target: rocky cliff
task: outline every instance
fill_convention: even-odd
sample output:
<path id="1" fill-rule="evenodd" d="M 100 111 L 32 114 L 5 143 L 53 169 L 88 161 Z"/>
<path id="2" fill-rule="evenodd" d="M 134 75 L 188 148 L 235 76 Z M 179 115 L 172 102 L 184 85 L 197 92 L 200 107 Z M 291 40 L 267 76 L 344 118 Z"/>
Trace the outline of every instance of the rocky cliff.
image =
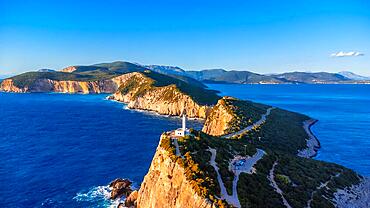
<path id="1" fill-rule="evenodd" d="M 217 136 L 223 135 L 227 133 L 227 131 L 230 127 L 230 124 L 234 116 L 230 110 L 229 110 L 227 105 L 226 102 L 227 97 L 224 98 L 219 100 L 210 113 L 204 124 L 202 131 L 210 135 Z"/>
<path id="2" fill-rule="evenodd" d="M 83 81 L 63 80 L 59 80 L 45 79 L 43 78 L 34 80 L 29 84 L 21 86 L 18 86 L 12 78 L 6 79 L 1 82 L 0 87 L 0 91 L 9 92 L 15 92 L 19 93 L 30 92 L 48 92 L 71 93 L 82 93 L 86 94 L 93 93 L 114 93 L 122 83 L 126 81 L 132 74 L 125 74 L 110 79 L 91 81 Z"/>
<path id="3" fill-rule="evenodd" d="M 10 92 L 14 92 L 18 93 L 25 92 L 26 90 L 22 88 L 20 88 L 14 85 L 14 81 L 11 79 L 7 79 L 3 80 L 0 84 L 0 91 Z"/>
<path id="4" fill-rule="evenodd" d="M 211 108 L 210 106 L 214 104 L 219 97 L 215 91 L 209 90 L 196 81 L 173 77 L 168 76 L 147 70 L 135 72 L 126 73 L 118 75 L 110 71 L 103 71 L 98 67 L 80 67 L 76 73 L 76 67 L 72 66 L 61 70 L 64 72 L 29 72 L 7 79 L 0 83 L 0 91 L 21 93 L 28 92 L 47 92 L 70 93 L 114 93 L 110 98 L 127 104 L 129 108 L 154 111 L 160 114 L 177 116 L 182 114 L 185 108 L 188 117 L 197 118 L 206 118 Z M 96 70 L 88 71 L 92 68 Z"/>
<path id="5" fill-rule="evenodd" d="M 177 86 L 173 84 L 162 86 L 155 86 L 154 81 L 141 73 L 135 72 L 134 73 L 130 73 L 131 75 L 110 98 L 111 99 L 126 103 L 129 108 L 147 110 L 156 112 L 160 114 L 177 116 L 182 114 L 183 110 L 186 109 L 186 113 L 188 117 L 197 118 L 205 118 L 212 107 L 205 105 L 200 105 L 190 96 L 181 91 Z"/>
<path id="6" fill-rule="evenodd" d="M 258 127 L 263 121 L 271 109 L 269 111 L 270 106 L 265 105 L 248 101 L 242 100 L 228 96 L 226 96 L 219 100 L 208 116 L 203 128 L 203 132 L 214 136 L 229 135 L 232 133 L 236 133 L 246 129 L 247 128 L 252 128 L 252 126 Z"/>
<path id="7" fill-rule="evenodd" d="M 138 208 L 155 208 L 159 207 L 164 208 L 191 208 L 195 207 L 204 208 L 208 208 L 215 207 L 209 200 L 199 196 L 192 187 L 190 183 L 186 178 L 184 169 L 177 163 L 172 160 L 170 153 L 160 146 L 158 146 L 150 167 L 141 185 L 136 203 Z M 161 140 L 164 139 L 162 135 Z"/>
<path id="8" fill-rule="evenodd" d="M 64 72 L 69 73 L 73 72 L 77 70 L 77 67 L 73 66 L 68 66 L 70 67 L 67 67 L 61 70 L 61 72 Z"/>

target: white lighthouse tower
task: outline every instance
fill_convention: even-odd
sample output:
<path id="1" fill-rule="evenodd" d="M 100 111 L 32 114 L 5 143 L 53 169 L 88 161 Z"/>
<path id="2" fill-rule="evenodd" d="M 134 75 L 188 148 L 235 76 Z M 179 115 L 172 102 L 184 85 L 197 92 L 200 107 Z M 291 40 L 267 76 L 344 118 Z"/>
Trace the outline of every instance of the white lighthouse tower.
<path id="1" fill-rule="evenodd" d="M 180 128 L 176 130 L 175 131 L 175 136 L 179 136 L 182 137 L 189 134 L 189 129 L 186 128 L 186 115 L 185 111 L 183 111 L 182 116 L 182 128 Z"/>
<path id="2" fill-rule="evenodd" d="M 186 131 L 186 117 L 185 113 L 183 113 L 182 118 L 182 127 L 183 131 Z"/>

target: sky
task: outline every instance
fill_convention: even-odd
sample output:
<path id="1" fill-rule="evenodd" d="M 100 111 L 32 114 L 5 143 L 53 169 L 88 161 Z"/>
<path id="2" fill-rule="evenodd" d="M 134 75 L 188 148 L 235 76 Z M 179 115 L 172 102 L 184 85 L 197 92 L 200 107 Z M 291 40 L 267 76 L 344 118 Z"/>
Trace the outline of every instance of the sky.
<path id="1" fill-rule="evenodd" d="M 72 65 L 86 65 L 120 60 L 144 64 L 156 64 L 177 66 L 189 70 L 220 68 L 231 70 L 247 70 L 259 73 L 275 73 L 291 71 L 322 71 L 335 72 L 347 70 L 370 76 L 370 0 L 356 0 L 340 1 L 323 0 L 245 1 L 170 0 L 166 1 L 162 0 L 153 1 L 129 0 L 52 1 L 42 0 L 0 0 L 0 74 L 15 74 L 42 68 L 59 69 Z"/>

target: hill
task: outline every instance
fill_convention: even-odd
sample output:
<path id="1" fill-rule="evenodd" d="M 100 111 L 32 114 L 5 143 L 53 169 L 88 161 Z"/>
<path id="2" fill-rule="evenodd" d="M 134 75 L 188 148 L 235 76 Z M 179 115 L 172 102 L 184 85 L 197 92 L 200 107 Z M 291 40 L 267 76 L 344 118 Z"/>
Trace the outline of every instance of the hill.
<path id="1" fill-rule="evenodd" d="M 201 81 L 208 83 L 230 83 L 247 84 L 270 83 L 284 83 L 281 80 L 271 77 L 247 71 L 228 71 L 221 69 L 209 69 L 211 70 L 192 71 L 188 71 L 185 73 L 189 76 Z"/>
<path id="2" fill-rule="evenodd" d="M 0 85 L 0 90 L 8 92 L 52 92 L 75 93 L 113 93 L 112 99 L 127 103 L 129 108 L 142 109 L 154 111 L 161 114 L 170 115 L 180 115 L 185 107 L 189 109 L 189 116 L 199 118 L 205 118 L 211 106 L 215 104 L 219 98 L 216 91 L 207 89 L 205 85 L 195 79 L 188 77 L 174 74 L 168 75 L 158 73 L 138 65 L 127 62 L 114 62 L 112 63 L 105 63 L 86 66 L 72 66 L 65 68 L 60 71 L 30 72 L 25 73 L 3 80 Z"/>
<path id="3" fill-rule="evenodd" d="M 173 77 L 148 70 L 143 71 L 145 72 L 137 72 L 126 74 L 124 80 L 118 89 L 110 98 L 121 102 L 127 103 L 129 108 L 130 108 L 154 111 L 160 114 L 171 115 L 181 115 L 185 108 L 188 117 L 205 118 L 207 115 L 211 106 L 215 104 L 219 98 L 216 91 L 206 89 L 186 82 L 182 80 L 173 78 Z"/>
<path id="4" fill-rule="evenodd" d="M 353 83 L 365 83 L 370 80 L 370 78 L 362 76 L 349 72 L 332 73 L 324 72 L 290 72 L 278 74 L 260 74 L 249 71 L 239 71 L 233 70 L 229 71 L 224 69 L 207 69 L 196 71 L 189 71 L 176 67 L 166 66 L 150 65 L 149 68 L 153 69 L 160 73 L 167 74 L 174 74 L 183 76 L 187 76 L 202 82 L 207 83 L 222 83 L 245 84 L 335 84 L 346 83 L 344 84 Z"/>
<path id="5" fill-rule="evenodd" d="M 366 80 L 370 80 L 370 77 L 362 76 L 349 71 L 344 71 L 337 73 L 349 79 L 353 80 L 357 80 L 361 81 Z"/>
<path id="6" fill-rule="evenodd" d="M 173 132 L 162 133 L 161 139 L 149 170 L 139 190 L 135 193 L 137 199 L 135 203 L 139 207 L 182 207 L 186 206 L 201 207 L 303 207 L 331 208 L 336 206 L 338 191 L 359 184 L 363 178 L 351 170 L 336 164 L 316 160 L 299 156 L 299 152 L 306 147 L 310 134 L 304 127 L 305 122 L 311 120 L 307 116 L 260 104 L 224 96 L 213 108 L 211 114 L 207 118 L 203 131 L 192 130 L 190 135 L 183 137 L 174 137 Z M 209 132 L 221 132 L 214 128 L 222 128 L 222 125 L 209 125 L 224 123 L 228 130 L 218 135 L 210 136 Z M 231 136 L 226 136 L 230 133 L 238 133 Z M 252 124 L 253 128 L 247 128 Z M 225 120 L 226 116 L 231 118 Z M 262 122 L 258 121 L 263 118 Z"/>
<path id="7" fill-rule="evenodd" d="M 350 79 L 343 76 L 339 74 L 334 73 L 320 72 L 316 73 L 302 72 L 288 72 L 290 73 L 286 73 L 274 75 L 269 75 L 272 77 L 282 80 L 286 82 L 299 83 L 311 84 L 324 83 L 338 83 L 348 81 L 350 81 Z"/>

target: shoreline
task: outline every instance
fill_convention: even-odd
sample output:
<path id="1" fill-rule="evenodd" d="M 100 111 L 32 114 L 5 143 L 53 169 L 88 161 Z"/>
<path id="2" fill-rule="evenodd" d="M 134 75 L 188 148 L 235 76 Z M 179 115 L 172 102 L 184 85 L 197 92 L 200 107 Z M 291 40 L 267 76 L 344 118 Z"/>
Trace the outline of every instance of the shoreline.
<path id="1" fill-rule="evenodd" d="M 299 150 L 297 155 L 301 157 L 308 158 L 313 158 L 317 156 L 318 152 L 321 147 L 320 141 L 318 139 L 313 133 L 311 129 L 313 125 L 317 123 L 319 121 L 316 119 L 310 119 L 303 122 L 303 127 L 306 132 L 308 136 L 308 139 L 306 139 L 306 143 L 307 147 L 305 149 Z"/>
<path id="2" fill-rule="evenodd" d="M 370 207 L 370 178 L 363 177 L 360 182 L 360 183 L 343 189 L 339 189 L 334 193 L 334 197 L 333 202 L 334 202 L 336 207 L 341 208 L 365 207 Z"/>
<path id="3" fill-rule="evenodd" d="M 111 95 L 108 95 L 105 99 L 105 100 L 119 103 L 124 105 L 123 108 L 125 110 L 129 110 L 139 112 L 144 114 L 148 114 L 149 115 L 162 117 L 169 118 L 181 118 L 181 115 L 177 115 L 161 114 L 156 111 L 152 110 L 145 109 L 131 108 L 130 108 L 127 106 L 128 104 L 122 101 L 114 100 L 116 99 L 111 98 Z M 191 117 L 187 117 L 188 120 L 190 120 L 203 122 L 206 120 L 203 118 Z"/>

